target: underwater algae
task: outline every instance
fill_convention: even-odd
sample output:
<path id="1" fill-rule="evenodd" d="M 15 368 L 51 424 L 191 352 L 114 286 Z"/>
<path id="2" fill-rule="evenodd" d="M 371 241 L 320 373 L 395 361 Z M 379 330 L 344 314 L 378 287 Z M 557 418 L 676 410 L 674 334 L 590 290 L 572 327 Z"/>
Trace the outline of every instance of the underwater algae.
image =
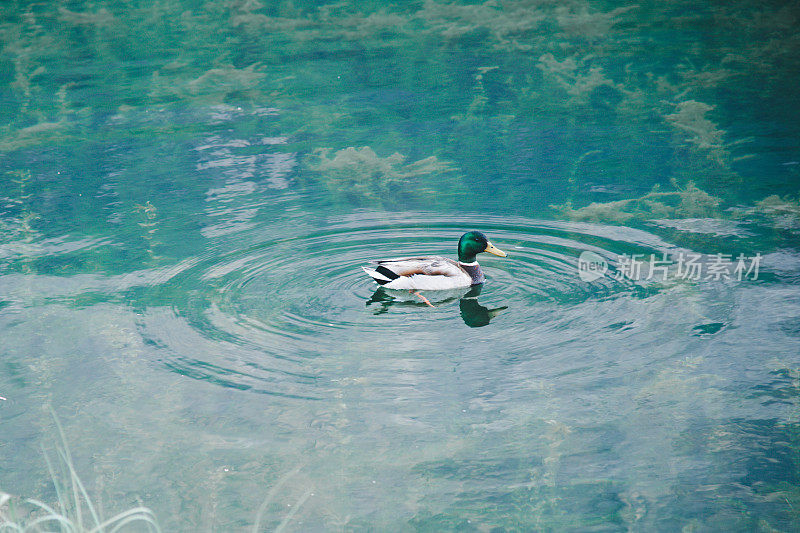
<path id="1" fill-rule="evenodd" d="M 385 157 L 379 157 L 370 147 L 366 146 L 357 149 L 352 147 L 337 151 L 330 157 L 331 148 L 317 149 L 311 157 L 307 158 L 306 163 L 312 171 L 319 173 L 321 180 L 332 194 L 345 196 L 348 201 L 357 205 L 364 202 L 381 203 L 388 206 L 400 204 L 410 196 L 416 199 L 435 198 L 441 202 L 441 190 L 444 189 L 451 193 L 456 192 L 460 185 L 458 176 L 451 176 L 455 169 L 451 165 L 434 156 L 408 163 L 405 156 L 397 152 Z"/>
<path id="2" fill-rule="evenodd" d="M 145 2 L 127 11 L 111 3 L 82 6 L 66 1 L 38 8 L 19 6 L 19 14 L 2 22 L 3 48 L 0 55 L 13 69 L 13 105 L 0 139 L 0 147 L 9 152 L 53 143 L 80 142 L 97 136 L 96 124 L 100 114 L 113 109 L 125 116 L 153 103 L 171 106 L 229 101 L 239 104 L 260 102 L 291 110 L 280 122 L 313 170 L 318 151 L 328 146 L 334 152 L 368 145 L 380 154 L 408 153 L 399 134 L 365 143 L 369 130 L 347 144 L 332 143 L 331 126 L 358 131 L 358 119 L 371 112 L 377 121 L 397 117 L 381 106 L 346 97 L 314 65 L 317 43 L 327 43 L 329 57 L 341 53 L 368 60 L 363 73 L 345 70 L 349 76 L 362 76 L 386 65 L 372 56 L 391 47 L 392 64 L 425 64 L 428 68 L 409 70 L 392 69 L 391 84 L 401 87 L 437 87 L 441 77 L 463 89 L 463 107 L 448 114 L 437 137 L 448 141 L 435 155 L 464 172 L 474 172 L 463 153 L 492 147 L 502 159 L 519 156 L 511 140 L 518 129 L 530 127 L 528 114 L 564 115 L 571 122 L 599 119 L 597 104 L 618 130 L 641 149 L 649 150 L 647 137 L 661 124 L 674 132 L 656 134 L 677 153 L 666 175 L 619 150 L 607 155 L 621 159 L 620 171 L 629 176 L 638 168 L 651 187 L 677 177 L 684 187 L 690 180 L 712 195 L 744 194 L 739 161 L 753 155 L 746 139 L 732 137 L 723 126 L 730 104 L 720 100 L 718 89 L 756 71 L 764 82 L 760 99 L 778 98 L 783 79 L 776 75 L 798 44 L 788 22 L 797 14 L 786 7 L 778 11 L 736 4 L 689 14 L 690 1 L 659 7 L 651 5 L 612 7 L 581 2 L 514 1 L 465 4 L 429 1 L 423 3 L 379 8 L 370 4 L 308 6 L 237 1 L 180 7 L 166 2 Z M 725 29 L 739 29 L 749 38 L 733 35 L 714 49 L 703 41 L 679 51 L 667 49 L 650 59 L 655 41 L 636 34 L 670 27 L 679 33 L 691 31 L 710 15 Z M 57 57 L 76 55 L 99 65 L 138 60 L 144 65 L 98 72 L 109 95 L 94 100 L 86 85 L 64 78 Z M 481 66 L 452 66 L 451 55 L 480 53 L 488 43 L 494 47 Z M 593 202 L 579 173 L 570 200 L 576 207 Z M 171 135 L 176 128 L 191 134 L 192 125 L 167 127 L 151 123 L 139 135 Z M 709 53 L 724 59 L 725 73 L 709 76 Z M 586 141 L 577 130 L 565 138 L 566 157 L 572 145 Z M 428 112 L 436 103 L 412 104 L 411 112 Z M 110 140 L 119 136 L 113 124 L 99 128 Z M 136 33 L 148 35 L 148 50 L 136 46 Z M 57 22 L 73 28 L 66 32 L 53 25 Z M 414 154 L 410 156 L 420 161 L 431 154 Z M 300 107 L 295 102 L 299 96 L 308 100 Z M 464 146 L 463 135 L 476 136 Z M 571 154 L 574 162 L 586 151 Z"/>
<path id="3" fill-rule="evenodd" d="M 604 203 L 595 203 L 576 209 L 572 207 L 570 203 L 552 206 L 556 211 L 570 219 L 579 221 L 596 222 L 602 221 L 607 222 L 625 223 L 633 219 L 648 220 L 658 218 L 703 218 L 719 216 L 720 212 L 718 208 L 722 200 L 712 196 L 698 188 L 694 183 L 689 182 L 685 188 L 674 191 L 662 191 L 658 188 L 640 197 L 620 200 Z"/>

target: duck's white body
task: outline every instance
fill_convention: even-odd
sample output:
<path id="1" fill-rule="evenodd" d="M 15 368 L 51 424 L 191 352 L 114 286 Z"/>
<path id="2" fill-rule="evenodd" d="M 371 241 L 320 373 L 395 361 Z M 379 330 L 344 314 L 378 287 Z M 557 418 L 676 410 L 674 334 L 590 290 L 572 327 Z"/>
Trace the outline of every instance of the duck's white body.
<path id="1" fill-rule="evenodd" d="M 375 268 L 361 268 L 381 286 L 391 289 L 402 289 L 415 291 L 426 290 L 445 290 L 479 285 L 485 281 L 484 275 L 475 258 L 480 252 L 487 252 L 504 258 L 507 254 L 494 246 L 482 232 L 470 231 L 462 235 L 458 243 L 458 261 L 441 256 L 408 257 L 393 259 L 371 261 Z"/>
<path id="2" fill-rule="evenodd" d="M 377 266 L 373 269 L 362 267 L 365 272 L 383 287 L 391 289 L 422 290 L 443 290 L 467 287 L 485 282 L 485 278 L 477 262 L 463 263 L 441 256 L 427 256 L 425 257 L 413 257 L 370 261 Z"/>

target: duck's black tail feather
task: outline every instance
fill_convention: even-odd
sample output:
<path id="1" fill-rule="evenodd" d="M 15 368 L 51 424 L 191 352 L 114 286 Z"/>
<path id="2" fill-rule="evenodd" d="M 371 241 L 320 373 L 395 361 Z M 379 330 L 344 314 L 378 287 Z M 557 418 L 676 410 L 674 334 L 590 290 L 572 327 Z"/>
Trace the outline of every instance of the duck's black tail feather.
<path id="1" fill-rule="evenodd" d="M 400 277 L 399 275 L 382 265 L 380 265 L 375 268 L 376 272 L 389 279 L 385 281 L 381 280 L 376 280 L 382 285 L 388 283 Z"/>

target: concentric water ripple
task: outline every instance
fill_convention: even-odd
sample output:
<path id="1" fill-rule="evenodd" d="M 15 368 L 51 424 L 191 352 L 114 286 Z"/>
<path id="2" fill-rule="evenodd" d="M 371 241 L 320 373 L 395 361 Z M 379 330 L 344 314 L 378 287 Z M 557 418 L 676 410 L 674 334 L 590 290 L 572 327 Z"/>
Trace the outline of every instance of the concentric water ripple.
<path id="1" fill-rule="evenodd" d="M 163 363 L 175 372 L 228 387 L 308 399 L 327 397 L 343 352 L 377 358 L 399 353 L 438 356 L 453 350 L 469 351 L 469 341 L 479 339 L 493 343 L 493 350 L 502 354 L 540 352 L 548 346 L 576 340 L 587 333 L 587 323 L 602 332 L 634 322 L 634 317 L 610 317 L 611 306 L 624 315 L 625 304 L 610 303 L 640 289 L 633 281 L 606 276 L 590 283 L 578 278 L 577 257 L 586 249 L 610 260 L 619 253 L 662 253 L 672 247 L 653 235 L 641 231 L 582 224 L 479 217 L 448 218 L 425 215 L 390 216 L 362 213 L 327 221 L 316 229 L 276 225 L 259 228 L 212 250 L 170 280 L 170 292 L 177 295 L 171 309 L 145 309 L 140 325 L 146 340 L 163 351 Z M 426 293 L 434 308 L 408 292 L 379 290 L 359 267 L 374 258 L 427 254 L 455 255 L 456 241 L 465 229 L 480 229 L 509 254 L 505 259 L 488 256 L 480 258 L 488 280 L 480 291 L 435 291 Z M 585 321 L 586 308 L 597 315 Z"/>

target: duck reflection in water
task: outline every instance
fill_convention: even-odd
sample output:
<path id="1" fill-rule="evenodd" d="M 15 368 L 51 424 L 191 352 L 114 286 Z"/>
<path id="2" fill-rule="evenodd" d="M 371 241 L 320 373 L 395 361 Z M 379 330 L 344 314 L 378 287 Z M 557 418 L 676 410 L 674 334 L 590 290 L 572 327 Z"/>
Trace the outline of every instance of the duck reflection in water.
<path id="1" fill-rule="evenodd" d="M 488 325 L 493 318 L 508 307 L 506 306 L 490 309 L 482 305 L 478 301 L 483 285 L 479 284 L 460 290 L 437 291 L 434 301 L 437 306 L 458 300 L 462 319 L 468 327 L 480 327 Z M 379 304 L 375 314 L 382 314 L 387 312 L 391 306 L 426 307 L 433 305 L 426 299 L 421 302 L 419 293 L 413 293 L 395 290 L 388 290 L 380 286 L 366 303 L 367 306 Z"/>

